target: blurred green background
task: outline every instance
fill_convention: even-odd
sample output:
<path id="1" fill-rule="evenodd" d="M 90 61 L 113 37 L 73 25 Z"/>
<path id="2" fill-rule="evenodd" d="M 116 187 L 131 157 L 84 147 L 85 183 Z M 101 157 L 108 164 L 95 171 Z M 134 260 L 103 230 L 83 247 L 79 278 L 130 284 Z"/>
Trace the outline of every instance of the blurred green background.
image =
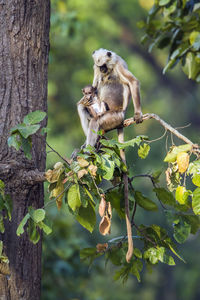
<path id="1" fill-rule="evenodd" d="M 48 108 L 49 122 L 48 143 L 62 155 L 69 158 L 74 149 L 80 147 L 85 139 L 77 113 L 76 104 L 82 96 L 81 91 L 84 85 L 92 83 L 93 75 L 93 63 L 91 55 L 93 51 L 101 47 L 114 51 L 127 61 L 130 71 L 140 80 L 143 113 L 152 112 L 158 115 L 176 128 L 192 124 L 179 130 L 185 135 L 195 142 L 199 143 L 200 105 L 198 84 L 191 80 L 177 67 L 165 75 L 161 75 L 168 56 L 167 51 L 155 50 L 149 54 L 147 47 L 141 44 L 141 39 L 145 32 L 136 24 L 146 19 L 148 11 L 153 4 L 153 0 L 51 0 L 51 48 L 49 62 Z M 79 249 L 85 247 L 103 243 L 110 239 L 123 234 L 125 230 L 124 223 L 114 217 L 111 236 L 107 237 L 99 236 L 98 229 L 91 235 L 75 221 L 69 213 L 64 211 L 58 212 L 54 205 L 48 205 L 48 214 L 53 227 L 53 234 L 44 238 L 43 259 L 42 300 L 132 300 L 163 300 L 167 299 L 176 300 L 200 300 L 200 258 L 199 254 L 200 242 L 198 236 L 193 236 L 183 245 L 179 246 L 179 251 L 187 263 L 176 260 L 177 264 L 175 267 L 159 264 L 152 270 L 144 270 L 140 284 L 132 276 L 124 286 L 121 282 L 113 282 L 113 266 L 100 259 L 91 267 L 79 261 Z M 140 160 L 132 149 L 127 152 L 127 160 L 132 169 L 133 174 L 144 174 L 153 170 L 161 168 L 163 159 L 166 154 L 166 144 L 180 143 L 170 135 L 151 144 L 151 152 L 145 161 Z M 152 119 L 136 126 L 131 126 L 125 130 L 125 140 L 130 139 L 140 134 L 149 136 L 150 141 L 156 139 L 164 134 L 164 129 Z M 146 225 L 154 223 L 163 226 L 167 226 L 163 212 L 157 213 L 148 213 L 138 210 L 136 220 Z M 149 181 L 137 179 L 134 184 L 135 188 L 140 187 L 143 193 L 151 197 Z M 55 154 L 47 149 L 47 168 L 53 167 L 54 163 L 60 160 Z M 127 117 L 133 116 L 133 106 L 131 101 Z M 112 132 L 111 136 L 117 134 Z"/>

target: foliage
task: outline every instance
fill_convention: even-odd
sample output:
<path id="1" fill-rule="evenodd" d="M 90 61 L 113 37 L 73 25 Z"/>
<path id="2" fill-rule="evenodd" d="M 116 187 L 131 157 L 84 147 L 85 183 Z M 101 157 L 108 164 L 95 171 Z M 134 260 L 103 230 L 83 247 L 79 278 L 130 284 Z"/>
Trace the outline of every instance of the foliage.
<path id="1" fill-rule="evenodd" d="M 25 156 L 29 159 L 33 158 L 32 157 L 31 153 L 32 141 L 32 135 L 37 132 L 40 128 L 40 124 L 37 124 L 40 122 L 45 118 L 46 114 L 45 112 L 41 111 L 38 110 L 30 113 L 24 117 L 23 123 L 19 124 L 13 128 L 11 128 L 11 132 L 10 130 L 11 135 L 8 140 L 8 145 L 9 147 L 13 146 L 18 151 L 21 147 L 24 152 Z"/>
<path id="2" fill-rule="evenodd" d="M 3 181 L 1 179 L 0 181 L 0 233 L 4 233 L 5 231 L 4 220 L 9 219 L 7 220 L 11 221 L 12 203 L 11 197 L 5 193 L 5 185 Z M 8 264 L 9 262 L 8 257 L 3 254 L 3 243 L 0 239 L 0 265 L 1 263 L 2 262 Z"/>
<path id="3" fill-rule="evenodd" d="M 150 43 L 149 50 L 150 52 L 155 47 L 162 49 L 169 46 L 169 51 L 168 60 L 163 72 L 164 73 L 175 66 L 180 62 L 183 70 L 189 78 L 200 82 L 200 9 L 199 1 L 191 0 L 178 1 L 174 0 L 155 0 L 154 5 L 149 12 L 146 23 L 140 21 L 139 26 L 144 27 L 146 31 L 146 35 L 143 37 L 143 41 L 147 41 Z"/>
<path id="4" fill-rule="evenodd" d="M 82 260 L 88 260 L 90 266 L 95 259 L 102 256 L 120 269 L 115 272 L 114 280 L 121 279 L 124 283 L 130 274 L 134 275 L 140 282 L 140 274 L 144 266 L 155 265 L 160 261 L 171 266 L 175 265 L 174 254 L 178 259 L 185 260 L 177 253 L 175 241 L 181 243 L 186 241 L 190 234 L 196 234 L 200 226 L 200 160 L 191 160 L 191 155 L 196 153 L 191 145 L 172 146 L 164 160 L 169 165 L 166 174 L 168 189 L 159 186 L 159 175 L 151 174 L 136 175 L 129 178 L 129 200 L 132 213 L 131 224 L 137 231 L 137 238 L 141 243 L 140 248 L 135 248 L 131 262 L 126 263 L 127 241 L 127 236 L 117 237 L 102 244 L 98 243 L 96 247 L 81 249 L 80 256 Z M 115 210 L 119 217 L 124 220 L 124 187 L 123 176 L 124 172 L 129 174 L 130 170 L 121 159 L 120 151 L 130 147 L 138 147 L 138 154 L 143 160 L 148 156 L 150 148 L 147 136 L 139 136 L 124 143 L 120 143 L 114 140 L 106 140 L 102 138 L 97 149 L 89 145 L 78 153 L 76 159 L 67 160 L 63 158 L 63 162 L 57 162 L 54 167 L 46 172 L 46 178 L 49 183 L 50 201 L 42 208 L 35 210 L 30 206 L 28 212 L 19 225 L 17 231 L 17 235 L 23 234 L 25 225 L 31 241 L 35 244 L 40 240 L 39 228 L 47 234 L 52 232 L 51 228 L 44 222 L 46 214 L 45 207 L 51 203 L 56 203 L 58 210 L 68 210 L 83 227 L 92 233 L 95 228 L 98 212 L 101 218 L 99 225 L 99 230 L 102 235 L 109 235 L 112 227 L 112 211 Z M 149 212 L 160 212 L 160 208 L 164 211 L 167 219 L 173 230 L 173 240 L 167 230 L 156 224 L 148 225 L 136 224 L 135 215 L 138 207 Z M 159 202 L 155 203 L 147 197 L 140 191 L 136 191 L 133 185 L 134 176 L 143 178 L 149 176 L 153 185 L 153 190 Z M 190 177 L 194 186 L 193 191 L 187 188 L 187 181 Z M 27 139 L 33 135 L 34 133 L 27 135 Z M 99 204 L 99 211 L 95 209 Z M 20 129 L 20 125 L 14 127 Z"/>

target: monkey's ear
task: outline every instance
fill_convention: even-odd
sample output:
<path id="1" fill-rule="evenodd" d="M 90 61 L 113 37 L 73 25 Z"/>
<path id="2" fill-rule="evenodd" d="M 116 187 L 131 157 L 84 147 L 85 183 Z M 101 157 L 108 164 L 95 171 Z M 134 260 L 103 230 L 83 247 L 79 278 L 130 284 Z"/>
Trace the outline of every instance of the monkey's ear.
<path id="1" fill-rule="evenodd" d="M 84 93 L 85 89 L 83 89 L 85 88 L 81 89 L 82 93 Z"/>
<path id="2" fill-rule="evenodd" d="M 109 56 L 110 58 L 112 54 L 109 50 L 107 53 L 108 58 Z"/>
<path id="3" fill-rule="evenodd" d="M 94 54 L 96 50 L 95 50 L 92 52 L 92 56 Z"/>

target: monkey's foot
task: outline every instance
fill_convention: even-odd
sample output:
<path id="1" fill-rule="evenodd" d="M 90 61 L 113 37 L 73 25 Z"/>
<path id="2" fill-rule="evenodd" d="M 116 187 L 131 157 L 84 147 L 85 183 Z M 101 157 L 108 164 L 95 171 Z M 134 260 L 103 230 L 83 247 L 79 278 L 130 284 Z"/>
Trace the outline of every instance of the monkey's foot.
<path id="1" fill-rule="evenodd" d="M 139 113 L 135 113 L 134 116 L 134 120 L 136 123 L 137 124 L 144 122 L 143 121 L 143 116 L 141 112 Z"/>

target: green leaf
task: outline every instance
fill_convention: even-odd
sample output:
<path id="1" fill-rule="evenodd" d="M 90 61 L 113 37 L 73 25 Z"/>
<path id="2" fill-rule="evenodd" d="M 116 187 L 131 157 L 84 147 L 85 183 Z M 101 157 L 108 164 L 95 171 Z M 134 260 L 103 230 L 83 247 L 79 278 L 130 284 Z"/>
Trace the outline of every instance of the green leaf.
<path id="1" fill-rule="evenodd" d="M 140 144 L 143 140 L 147 140 L 149 138 L 146 136 L 137 136 L 137 137 L 131 140 L 127 141 L 123 143 L 119 143 L 120 145 L 119 144 L 119 149 L 125 149 L 125 148 L 130 146 L 133 147 L 136 145 L 139 146 Z"/>
<path id="2" fill-rule="evenodd" d="M 176 206 L 176 202 L 172 193 L 168 191 L 164 188 L 154 188 L 153 190 L 156 194 L 157 197 L 163 204 L 173 206 L 175 207 Z"/>
<path id="3" fill-rule="evenodd" d="M 144 254 L 144 258 L 149 260 L 151 262 L 149 263 L 155 264 L 159 261 L 160 261 L 169 265 L 175 265 L 175 263 L 173 257 L 169 256 L 165 247 L 160 247 L 156 248 L 152 247 L 153 248 L 149 248 Z"/>
<path id="4" fill-rule="evenodd" d="M 160 0 L 159 3 L 160 6 L 164 6 L 170 2 L 172 0 Z"/>
<path id="5" fill-rule="evenodd" d="M 135 247 L 134 246 L 133 254 L 138 258 L 142 258 L 142 252 L 139 250 L 141 249 L 139 249 Z"/>
<path id="6" fill-rule="evenodd" d="M 189 164 L 189 165 L 187 173 L 190 174 L 195 175 L 193 176 L 198 175 L 200 175 L 200 160 L 196 160 L 198 161 L 195 161 Z"/>
<path id="7" fill-rule="evenodd" d="M 43 221 L 45 217 L 46 212 L 45 211 L 44 209 L 37 209 L 35 210 L 31 208 L 30 210 L 29 208 L 29 213 L 34 222 L 39 223 Z"/>
<path id="8" fill-rule="evenodd" d="M 29 219 L 30 218 L 30 214 L 28 213 L 27 213 L 20 223 L 18 227 L 16 232 L 18 236 L 19 236 L 24 233 L 24 227 Z"/>
<path id="9" fill-rule="evenodd" d="M 196 215 L 184 215 L 185 220 L 186 218 L 187 224 L 188 222 L 191 226 L 191 233 L 193 234 L 197 234 L 195 233 L 199 230 L 200 226 L 200 217 Z"/>
<path id="10" fill-rule="evenodd" d="M 7 214 L 9 219 L 10 222 L 11 220 L 11 215 L 13 206 L 12 199 L 10 195 L 5 195 L 4 202 L 4 206 L 6 209 Z"/>
<path id="11" fill-rule="evenodd" d="M 142 158 L 143 159 L 144 159 L 148 156 L 150 149 L 150 148 L 149 144 L 144 143 L 142 146 L 141 144 L 138 150 L 138 156 Z"/>
<path id="12" fill-rule="evenodd" d="M 40 127 L 40 125 L 36 124 L 38 125 L 27 125 L 23 123 L 20 124 L 11 129 L 11 134 L 18 132 L 26 139 L 31 135 L 37 132 Z"/>
<path id="13" fill-rule="evenodd" d="M 5 232 L 4 219 L 3 215 L 0 213 L 0 232 L 3 233 Z"/>
<path id="14" fill-rule="evenodd" d="M 29 237 L 30 241 L 34 244 L 37 244 L 40 239 L 40 235 L 38 231 L 37 230 L 36 223 L 31 219 L 29 219 L 28 224 L 27 230 Z"/>
<path id="15" fill-rule="evenodd" d="M 199 187 L 200 187 L 200 175 L 196 174 L 192 179 L 193 184 Z"/>
<path id="16" fill-rule="evenodd" d="M 110 160 L 109 161 L 109 156 L 105 154 L 103 155 L 102 156 L 102 163 L 100 167 L 106 172 L 103 176 L 104 179 L 108 180 L 112 179 L 115 167 L 115 165 L 114 161 Z"/>
<path id="17" fill-rule="evenodd" d="M 179 223 L 174 225 L 174 233 L 173 235 L 175 239 L 178 243 L 184 243 L 187 239 L 190 234 L 191 230 L 191 225 L 186 222 L 182 219 L 181 219 Z"/>
<path id="18" fill-rule="evenodd" d="M 32 159 L 31 148 L 32 147 L 31 143 L 30 138 L 26 139 L 23 137 L 21 138 L 22 144 L 22 150 L 23 150 L 26 157 L 30 160 Z"/>
<path id="19" fill-rule="evenodd" d="M 40 122 L 45 118 L 46 114 L 47 113 L 39 110 L 32 112 L 25 116 L 23 122 L 24 120 L 24 123 L 28 125 L 32 125 Z"/>
<path id="20" fill-rule="evenodd" d="M 158 253 L 157 249 L 153 247 L 150 248 L 144 252 L 144 259 L 149 260 L 150 263 L 152 264 L 156 264 L 158 261 L 159 260 Z"/>
<path id="21" fill-rule="evenodd" d="M 77 221 L 84 227 L 89 231 L 92 232 L 94 229 L 96 222 L 96 216 L 94 207 L 90 204 L 92 203 L 88 203 L 88 204 L 87 208 L 81 207 L 79 208 L 78 215 L 76 217 Z"/>
<path id="22" fill-rule="evenodd" d="M 11 146 L 14 147 L 18 152 L 19 148 L 20 150 L 21 142 L 19 134 L 12 134 L 8 139 L 8 146 L 11 147 Z"/>
<path id="23" fill-rule="evenodd" d="M 124 191 L 116 189 L 118 190 L 113 190 L 107 193 L 106 192 L 106 197 L 107 201 L 111 203 L 112 208 L 114 208 L 119 216 L 121 218 L 125 218 L 124 207 L 121 206 L 122 201 L 120 201 L 124 199 L 123 196 L 123 192 Z"/>
<path id="24" fill-rule="evenodd" d="M 188 197 L 190 194 L 190 192 L 186 190 L 187 189 L 183 186 L 178 186 L 176 190 L 176 192 L 175 196 L 177 201 L 182 205 L 187 204 Z"/>
<path id="25" fill-rule="evenodd" d="M 113 246 L 106 254 L 106 258 L 110 260 L 112 263 L 113 264 L 117 266 L 120 266 L 123 262 L 125 258 L 126 253 L 125 252 L 123 248 L 120 248 L 116 246 Z"/>
<path id="26" fill-rule="evenodd" d="M 46 224 L 43 222 L 39 222 L 38 225 L 40 228 L 41 229 L 45 232 L 45 234 L 49 235 L 50 234 L 52 233 L 52 229 Z"/>
<path id="27" fill-rule="evenodd" d="M 69 207 L 74 211 L 76 211 L 81 205 L 81 200 L 80 196 L 79 185 L 77 184 L 75 184 L 71 186 L 68 191 L 68 197 L 67 195 L 68 203 Z"/>
<path id="28" fill-rule="evenodd" d="M 195 57 L 196 58 L 195 54 L 191 52 L 187 53 L 185 65 L 182 68 L 184 72 L 185 72 L 189 79 L 195 79 L 199 72 L 199 70 L 200 64 L 196 61 Z"/>
<path id="29" fill-rule="evenodd" d="M 200 189 L 199 187 L 195 189 L 193 193 L 192 202 L 192 206 L 193 210 L 196 215 L 200 215 Z"/>
<path id="30" fill-rule="evenodd" d="M 158 249 L 158 255 L 159 261 L 160 261 L 164 263 L 173 266 L 171 265 L 175 265 L 175 263 L 173 257 L 168 255 L 166 249 L 167 248 L 161 247 L 159 248 Z"/>
<path id="31" fill-rule="evenodd" d="M 136 201 L 138 205 L 147 210 L 152 211 L 157 211 L 158 209 L 157 205 L 151 200 L 146 197 L 143 196 L 141 192 L 137 191 L 136 191 L 134 195 Z"/>
<path id="32" fill-rule="evenodd" d="M 127 265 L 123 266 L 120 270 L 116 271 L 115 276 L 114 274 L 114 279 L 115 281 L 121 279 L 124 284 L 128 279 L 129 274 L 131 270 L 131 265 L 130 263 L 127 267 Z"/>
<path id="33" fill-rule="evenodd" d="M 4 182 L 0 179 L 0 191 L 3 191 L 4 193 L 5 186 Z"/>
<path id="34" fill-rule="evenodd" d="M 130 273 L 134 275 L 134 277 L 135 275 L 139 283 L 141 281 L 140 277 L 140 273 L 142 270 L 143 266 L 142 261 L 137 259 L 138 260 L 134 260 L 132 265 Z"/>

